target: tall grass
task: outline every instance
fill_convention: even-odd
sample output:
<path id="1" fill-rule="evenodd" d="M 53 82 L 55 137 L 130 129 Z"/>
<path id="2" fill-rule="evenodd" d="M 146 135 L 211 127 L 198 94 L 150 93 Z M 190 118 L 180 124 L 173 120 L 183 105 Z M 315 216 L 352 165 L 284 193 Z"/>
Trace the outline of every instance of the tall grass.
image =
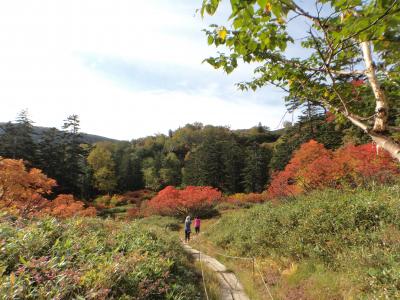
<path id="1" fill-rule="evenodd" d="M 278 298 L 340 299 L 349 297 L 362 298 L 400 298 L 400 185 L 390 187 L 375 187 L 368 189 L 344 192 L 332 190 L 316 192 L 279 205 L 266 204 L 224 215 L 214 230 L 207 233 L 209 239 L 230 254 L 261 257 L 264 275 Z"/>
<path id="2" fill-rule="evenodd" d="M 45 219 L 33 221 L 13 221 L 3 218 L 0 223 L 0 299 L 200 299 L 201 291 L 198 287 L 198 278 L 192 269 L 175 236 L 156 226 L 149 226 L 145 224 L 121 222 L 96 218 L 74 219 L 59 221 L 55 219 Z"/>

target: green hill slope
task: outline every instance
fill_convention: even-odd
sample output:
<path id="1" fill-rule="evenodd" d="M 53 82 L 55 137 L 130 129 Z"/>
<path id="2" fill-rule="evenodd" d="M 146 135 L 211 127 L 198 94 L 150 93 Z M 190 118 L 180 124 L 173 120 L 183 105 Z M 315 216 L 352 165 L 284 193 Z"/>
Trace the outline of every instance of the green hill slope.
<path id="1" fill-rule="evenodd" d="M 105 137 L 97 135 L 89 134 L 85 133 L 81 133 L 83 143 L 92 144 L 99 142 L 105 141 L 112 142 L 118 142 L 118 140 Z M 44 133 L 51 129 L 51 128 L 47 127 L 35 126 L 33 127 L 34 131 L 33 138 L 35 142 L 41 141 L 40 140 Z M 3 126 L 7 123 L 1 122 L 0 123 L 0 135 L 4 132 L 1 128 L 1 126 Z"/>
<path id="2" fill-rule="evenodd" d="M 263 268 L 263 273 L 270 285 L 277 299 L 400 299 L 400 185 L 391 187 L 384 187 L 349 192 L 337 191 L 329 191 L 319 192 L 277 205 L 268 204 L 254 207 L 250 209 L 231 212 L 224 215 L 213 230 L 205 235 L 217 247 L 232 255 L 257 257 Z"/>

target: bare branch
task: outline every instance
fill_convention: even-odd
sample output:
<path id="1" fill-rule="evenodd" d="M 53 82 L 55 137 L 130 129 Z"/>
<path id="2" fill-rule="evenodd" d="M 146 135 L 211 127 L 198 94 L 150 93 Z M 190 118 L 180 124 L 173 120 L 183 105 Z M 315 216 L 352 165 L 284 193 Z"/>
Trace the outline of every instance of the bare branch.
<path id="1" fill-rule="evenodd" d="M 349 113 L 345 100 L 336 88 L 336 84 L 335 79 L 330 71 L 330 60 L 332 56 L 329 57 L 327 61 L 319 46 L 319 44 L 311 29 L 310 30 L 309 32 L 313 39 L 314 40 L 316 49 L 321 59 L 324 63 L 324 67 L 326 72 L 330 78 L 332 82 L 332 88 L 335 93 L 338 97 L 347 115 Z"/>
<path id="2" fill-rule="evenodd" d="M 400 132 L 400 127 L 388 126 L 388 129 L 391 131 L 396 132 Z"/>
<path id="3" fill-rule="evenodd" d="M 347 75 L 351 76 L 352 75 L 364 75 L 366 74 L 366 70 L 358 70 L 348 71 L 336 70 L 332 70 L 332 69 L 330 70 L 332 74 L 339 75 Z"/>

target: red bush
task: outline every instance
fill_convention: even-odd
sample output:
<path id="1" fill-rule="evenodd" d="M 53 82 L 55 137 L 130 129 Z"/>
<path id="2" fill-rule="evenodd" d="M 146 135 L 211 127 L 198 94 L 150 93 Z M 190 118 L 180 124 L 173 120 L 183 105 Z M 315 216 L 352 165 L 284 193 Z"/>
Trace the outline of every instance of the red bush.
<path id="1" fill-rule="evenodd" d="M 203 216 L 210 213 L 221 199 L 222 195 L 220 191 L 211 187 L 201 187 L 189 186 L 182 190 L 178 190 L 170 185 L 158 193 L 158 195 L 151 199 L 147 204 L 147 209 L 156 214 L 174 216 L 184 216 L 189 214 Z"/>
<path id="2" fill-rule="evenodd" d="M 63 218 L 78 216 L 96 216 L 96 209 L 93 207 L 85 208 L 85 204 L 80 201 L 76 201 L 73 196 L 74 195 L 69 195 L 61 194 L 54 200 L 48 203 L 41 213 Z"/>
<path id="3" fill-rule="evenodd" d="M 384 183 L 389 181 L 399 174 L 399 169 L 396 163 L 386 151 L 378 151 L 375 145 L 369 144 L 357 146 L 353 145 L 348 145 L 334 152 L 325 148 L 323 145 L 312 140 L 301 146 L 299 150 L 295 152 L 293 157 L 283 171 L 275 173 L 268 189 L 268 196 L 271 198 L 295 195 L 316 189 L 328 187 L 339 187 L 344 185 L 357 186 L 373 181 Z"/>

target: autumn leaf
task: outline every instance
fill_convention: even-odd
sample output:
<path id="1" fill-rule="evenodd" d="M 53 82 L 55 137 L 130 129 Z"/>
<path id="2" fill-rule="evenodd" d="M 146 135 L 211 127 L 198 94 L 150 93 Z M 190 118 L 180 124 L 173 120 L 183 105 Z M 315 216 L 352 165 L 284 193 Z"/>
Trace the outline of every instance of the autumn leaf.
<path id="1" fill-rule="evenodd" d="M 218 32 L 218 36 L 223 40 L 225 40 L 225 39 L 227 35 L 227 31 L 225 27 L 221 27 Z"/>
<path id="2" fill-rule="evenodd" d="M 15 284 L 15 275 L 13 271 L 10 275 L 10 285 L 12 288 Z"/>
<path id="3" fill-rule="evenodd" d="M 267 2 L 269 3 L 266 3 L 265 8 L 265 12 L 267 13 L 271 12 L 272 8 L 271 3 Z"/>

